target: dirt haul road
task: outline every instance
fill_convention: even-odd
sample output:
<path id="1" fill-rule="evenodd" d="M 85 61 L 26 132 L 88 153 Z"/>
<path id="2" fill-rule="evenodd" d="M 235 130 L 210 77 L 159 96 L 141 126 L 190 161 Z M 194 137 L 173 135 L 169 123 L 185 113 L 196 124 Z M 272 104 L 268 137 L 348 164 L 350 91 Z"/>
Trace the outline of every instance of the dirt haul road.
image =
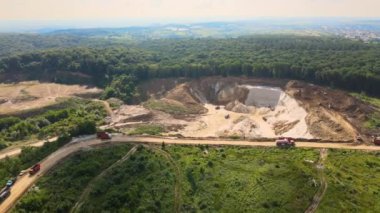
<path id="1" fill-rule="evenodd" d="M 95 139 L 84 140 L 79 142 L 73 142 L 66 145 L 50 155 L 41 162 L 41 170 L 36 175 L 32 176 L 26 175 L 20 178 L 11 189 L 11 194 L 0 206 L 0 212 L 7 212 L 14 206 L 17 201 L 39 178 L 45 174 L 55 165 L 72 154 L 78 151 L 90 148 L 93 146 L 105 144 L 130 143 L 161 144 L 164 142 L 166 144 L 200 145 L 216 145 L 239 146 L 264 147 L 272 147 L 276 146 L 275 142 L 255 142 L 243 141 L 221 140 L 207 140 L 185 139 L 169 138 L 147 137 L 114 136 L 111 140 L 103 141 Z M 319 148 L 342 149 L 369 150 L 367 151 L 380 151 L 380 147 L 363 145 L 353 146 L 352 144 L 342 143 L 325 143 L 303 142 L 298 142 L 296 147 L 311 148 Z"/>
<path id="2" fill-rule="evenodd" d="M 57 137 L 54 137 L 47 140 L 43 140 L 26 144 L 20 145 L 22 146 L 18 146 L 10 147 L 9 149 L 5 149 L 1 151 L 0 152 L 0 160 L 6 158 L 6 157 L 10 157 L 18 155 L 21 153 L 23 147 L 40 147 L 44 145 L 45 143 L 49 142 L 53 142 L 57 140 Z"/>

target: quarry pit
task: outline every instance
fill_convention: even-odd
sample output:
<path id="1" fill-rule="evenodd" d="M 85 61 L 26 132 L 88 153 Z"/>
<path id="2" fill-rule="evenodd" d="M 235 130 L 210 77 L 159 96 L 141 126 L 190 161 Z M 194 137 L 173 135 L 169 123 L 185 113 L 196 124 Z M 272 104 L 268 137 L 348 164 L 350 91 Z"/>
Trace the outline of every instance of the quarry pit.
<path id="1" fill-rule="evenodd" d="M 219 137 L 252 139 L 286 137 L 291 137 L 308 140 L 314 140 L 344 142 L 353 141 L 360 132 L 360 123 L 369 109 L 362 103 L 343 92 L 303 82 L 269 79 L 259 79 L 231 77 L 210 77 L 201 79 L 190 80 L 186 79 L 159 79 L 147 82 L 140 86 L 140 92 L 142 99 L 136 101 L 136 105 L 129 105 L 116 111 L 116 117 L 121 118 L 113 126 L 120 128 L 132 128 L 142 124 L 161 125 L 167 130 L 163 135 L 171 136 L 171 135 L 187 137 Z M 137 117 L 127 113 L 134 110 L 141 112 Z"/>

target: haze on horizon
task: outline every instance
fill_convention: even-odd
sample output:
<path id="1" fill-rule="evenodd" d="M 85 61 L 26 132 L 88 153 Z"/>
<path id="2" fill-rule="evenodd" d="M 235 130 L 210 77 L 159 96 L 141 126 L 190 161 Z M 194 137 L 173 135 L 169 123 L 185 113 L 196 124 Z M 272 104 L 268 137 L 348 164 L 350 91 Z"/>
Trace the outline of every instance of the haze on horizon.
<path id="1" fill-rule="evenodd" d="M 64 0 L 1 0 L 0 15 L 0 21 L 21 20 L 42 20 L 46 21 L 57 20 L 85 20 L 96 19 L 100 20 L 125 19 L 193 19 L 222 17 L 226 19 L 265 17 L 380 17 L 380 0 L 273 0 L 165 0 Z"/>

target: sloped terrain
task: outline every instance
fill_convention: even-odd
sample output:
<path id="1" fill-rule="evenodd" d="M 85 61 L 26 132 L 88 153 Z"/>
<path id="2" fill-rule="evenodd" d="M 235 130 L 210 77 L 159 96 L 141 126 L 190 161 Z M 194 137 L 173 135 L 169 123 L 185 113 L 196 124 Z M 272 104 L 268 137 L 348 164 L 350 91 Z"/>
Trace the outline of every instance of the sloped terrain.
<path id="1" fill-rule="evenodd" d="M 35 81 L 30 82 L 23 82 L 15 84 L 0 84 L 0 115 L 15 114 L 24 111 L 36 109 L 45 107 L 54 104 L 58 102 L 60 98 L 64 98 L 77 96 L 84 97 L 91 97 L 98 96 L 103 90 L 96 88 L 89 88 L 85 86 L 75 85 L 67 85 L 51 83 L 42 83 Z"/>
<path id="2" fill-rule="evenodd" d="M 163 112 L 174 117 L 182 127 L 177 131 L 169 133 L 193 137 L 219 137 L 270 138 L 282 136 L 309 139 L 316 139 L 332 141 L 354 141 L 357 135 L 370 135 L 362 127 L 366 117 L 366 113 L 371 113 L 373 109 L 359 100 L 342 91 L 334 90 L 297 81 L 230 77 L 226 78 L 218 77 L 209 77 L 195 80 L 170 82 L 167 78 L 158 93 L 153 92 L 146 83 L 144 86 L 152 99 L 145 104 L 150 110 Z M 153 89 L 158 85 L 151 81 Z"/>

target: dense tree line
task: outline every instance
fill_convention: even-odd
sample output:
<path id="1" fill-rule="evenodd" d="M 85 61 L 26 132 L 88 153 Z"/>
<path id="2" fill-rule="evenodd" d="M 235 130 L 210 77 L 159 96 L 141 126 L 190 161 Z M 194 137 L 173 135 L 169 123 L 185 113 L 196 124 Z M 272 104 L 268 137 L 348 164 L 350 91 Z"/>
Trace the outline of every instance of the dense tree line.
<path id="1" fill-rule="evenodd" d="M 380 95 L 380 44 L 367 44 L 360 42 L 331 37 L 278 36 L 266 36 L 244 37 L 232 39 L 176 39 L 152 40 L 129 46 L 128 48 L 77 48 L 57 49 L 9 56 L 0 60 L 0 72 L 9 73 L 22 73 L 32 78 L 36 78 L 49 74 L 54 76 L 57 82 L 63 81 L 55 73 L 64 71 L 85 74 L 92 77 L 92 83 L 105 87 L 121 75 L 129 75 L 135 77 L 136 81 L 152 78 L 177 77 L 190 77 L 194 78 L 217 75 L 228 76 L 241 76 L 299 79 L 355 91 L 362 91 L 374 95 Z"/>

